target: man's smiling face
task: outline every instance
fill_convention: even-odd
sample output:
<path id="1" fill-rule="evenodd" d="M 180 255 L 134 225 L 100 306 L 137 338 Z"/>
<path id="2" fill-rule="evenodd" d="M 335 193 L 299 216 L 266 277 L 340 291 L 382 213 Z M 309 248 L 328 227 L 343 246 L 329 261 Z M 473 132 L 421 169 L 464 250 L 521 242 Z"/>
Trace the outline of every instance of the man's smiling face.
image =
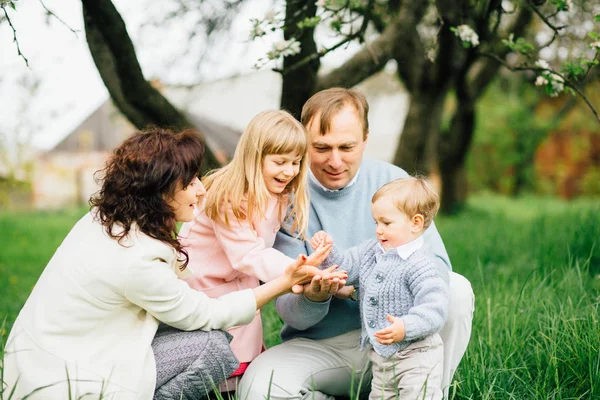
<path id="1" fill-rule="evenodd" d="M 346 105 L 331 119 L 330 130 L 324 134 L 320 131 L 320 115 L 315 116 L 310 122 L 307 127 L 309 134 L 309 147 L 310 167 L 313 174 L 322 185 L 333 190 L 343 189 L 352 180 L 359 170 L 367 141 L 363 133 L 363 125 L 354 107 L 350 105 Z"/>

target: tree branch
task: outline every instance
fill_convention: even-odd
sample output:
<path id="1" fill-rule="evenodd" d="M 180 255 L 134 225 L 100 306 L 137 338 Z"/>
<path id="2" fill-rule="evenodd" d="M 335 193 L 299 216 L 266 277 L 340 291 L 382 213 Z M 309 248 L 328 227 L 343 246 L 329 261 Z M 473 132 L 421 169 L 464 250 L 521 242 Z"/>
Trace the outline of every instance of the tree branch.
<path id="1" fill-rule="evenodd" d="M 550 71 L 560 77 L 564 80 L 563 84 L 569 87 L 575 91 L 585 102 L 592 112 L 598 121 L 600 122 L 600 116 L 594 107 L 589 100 L 577 86 L 573 84 L 561 74 L 552 70 L 542 68 L 522 67 L 518 67 L 512 66 L 505 61 L 494 54 L 486 53 L 479 53 L 483 56 L 488 57 L 493 59 L 504 66 L 511 71 L 534 71 L 539 72 L 546 71 Z"/>
<path id="2" fill-rule="evenodd" d="M 331 87 L 351 87 L 361 82 L 365 79 L 381 70 L 392 57 L 394 41 L 397 34 L 397 26 L 393 25 L 389 25 L 380 36 L 371 43 L 366 43 L 363 48 L 341 66 L 318 78 L 315 90 L 317 91 Z"/>
<path id="3" fill-rule="evenodd" d="M 484 60 L 480 60 L 480 68 L 475 72 L 471 73 L 476 64 L 470 65 L 469 67 L 471 75 L 466 84 L 472 94 L 476 99 L 480 96 L 496 74 L 500 66 L 495 60 L 487 58 Z M 531 21 L 533 14 L 529 8 L 522 7 L 512 22 L 512 24 L 507 27 L 506 32 L 514 33 L 517 36 L 522 36 L 525 32 Z M 495 43 L 492 43 L 492 48 L 497 57 L 504 59 L 511 50 L 500 41 L 496 39 Z M 497 38 L 505 35 L 494 35 Z M 480 56 L 480 53 L 475 54 Z"/>
<path id="4" fill-rule="evenodd" d="M 13 32 L 13 41 L 16 45 L 18 53 L 18 57 L 19 55 L 25 62 L 27 67 L 29 67 L 28 60 L 25 56 L 21 51 L 18 40 L 16 34 L 16 30 L 13 25 L 8 14 L 6 9 L 5 6 L 1 7 L 4 12 L 5 17 L 9 24 Z"/>
<path id="5" fill-rule="evenodd" d="M 348 35 L 343 39 L 334 45 L 330 47 L 317 52 L 313 52 L 307 56 L 291 65 L 282 69 L 273 69 L 273 71 L 278 72 L 285 75 L 295 71 L 316 60 L 321 58 L 331 51 L 333 51 L 347 43 L 351 42 L 352 40 L 359 39 L 359 42 L 364 42 L 364 34 L 367 28 L 371 16 L 370 11 L 367 11 L 363 16 L 363 20 L 360 28 L 356 33 L 352 33 Z M 373 7 L 374 0 L 370 0 L 367 6 L 367 10 L 369 10 Z M 286 23 L 286 27 L 290 25 Z"/>
<path id="6" fill-rule="evenodd" d="M 396 36 L 393 41 L 392 56 L 397 61 L 398 67 L 398 75 L 402 77 L 402 80 L 409 91 L 414 91 L 424 73 L 425 74 L 425 65 L 430 64 L 426 56 L 424 48 L 417 30 L 417 26 L 423 18 L 429 6 L 429 2 L 420 0 L 414 0 L 412 1 L 403 1 L 399 10 L 397 19 L 394 23 L 396 31 Z"/>
<path id="7" fill-rule="evenodd" d="M 117 106 L 138 129 L 143 129 L 150 125 L 169 128 L 177 131 L 194 125 L 148 82 L 144 78 L 131 41 L 122 18 L 110 0 L 82 0 L 85 24 L 97 30 L 91 33 L 98 43 L 88 39 L 88 44 L 102 78 Z M 202 171 L 218 167 L 219 164 L 214 155 L 207 146 Z M 103 57 L 108 60 L 108 64 L 98 63 L 99 57 L 93 53 L 99 48 L 93 46 L 97 44 L 102 52 L 106 53 Z"/>
<path id="8" fill-rule="evenodd" d="M 53 12 L 46 7 L 42 0 L 39 0 L 40 3 L 47 13 L 55 18 L 74 34 L 77 38 L 77 31 L 73 29 L 67 24 L 59 17 Z"/>

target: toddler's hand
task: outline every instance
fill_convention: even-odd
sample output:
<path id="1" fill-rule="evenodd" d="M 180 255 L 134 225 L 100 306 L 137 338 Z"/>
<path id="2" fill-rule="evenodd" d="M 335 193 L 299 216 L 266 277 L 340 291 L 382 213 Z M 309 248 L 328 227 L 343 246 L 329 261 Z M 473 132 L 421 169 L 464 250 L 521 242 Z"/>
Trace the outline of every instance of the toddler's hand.
<path id="1" fill-rule="evenodd" d="M 330 235 L 323 231 L 318 231 L 320 232 L 315 233 L 311 239 L 310 241 L 312 249 L 315 250 L 320 247 L 320 246 L 325 245 L 333 244 L 333 240 Z"/>
<path id="2" fill-rule="evenodd" d="M 376 332 L 374 335 L 378 342 L 382 344 L 390 344 L 398 342 L 405 338 L 405 329 L 403 321 L 399 318 L 392 316 L 388 314 L 387 319 L 393 324 L 381 330 Z"/>

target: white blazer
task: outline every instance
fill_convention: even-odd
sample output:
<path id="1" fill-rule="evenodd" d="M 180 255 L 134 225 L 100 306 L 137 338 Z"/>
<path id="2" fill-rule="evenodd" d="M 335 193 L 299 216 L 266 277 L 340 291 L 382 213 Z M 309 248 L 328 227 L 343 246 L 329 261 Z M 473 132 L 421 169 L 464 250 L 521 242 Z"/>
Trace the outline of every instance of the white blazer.
<path id="1" fill-rule="evenodd" d="M 156 380 L 155 363 L 151 345 L 159 320 L 183 330 L 200 330 L 223 329 L 250 322 L 256 313 L 256 301 L 251 289 L 239 291 L 214 299 L 192 289 L 177 276 L 179 263 L 174 250 L 169 246 L 142 233 L 135 226 L 122 245 L 108 236 L 104 228 L 88 213 L 76 224 L 60 246 L 44 270 L 17 319 L 7 340 L 4 359 L 4 378 L 8 394 L 16 386 L 14 398 L 18 399 L 39 388 L 30 399 L 67 399 L 70 386 L 71 398 L 99 398 L 99 393 L 104 393 L 103 399 L 152 399 Z"/>

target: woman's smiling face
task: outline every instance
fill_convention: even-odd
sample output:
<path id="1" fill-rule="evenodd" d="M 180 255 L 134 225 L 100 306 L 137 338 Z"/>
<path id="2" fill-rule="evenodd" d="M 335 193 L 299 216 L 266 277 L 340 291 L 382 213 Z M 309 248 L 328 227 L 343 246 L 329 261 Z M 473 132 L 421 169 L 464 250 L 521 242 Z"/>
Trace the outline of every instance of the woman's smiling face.
<path id="1" fill-rule="evenodd" d="M 191 222 L 194 218 L 194 211 L 200 199 L 206 194 L 206 190 L 197 176 L 183 189 L 179 183 L 178 185 L 178 189 L 168 203 L 174 209 L 175 217 L 177 222 Z"/>

